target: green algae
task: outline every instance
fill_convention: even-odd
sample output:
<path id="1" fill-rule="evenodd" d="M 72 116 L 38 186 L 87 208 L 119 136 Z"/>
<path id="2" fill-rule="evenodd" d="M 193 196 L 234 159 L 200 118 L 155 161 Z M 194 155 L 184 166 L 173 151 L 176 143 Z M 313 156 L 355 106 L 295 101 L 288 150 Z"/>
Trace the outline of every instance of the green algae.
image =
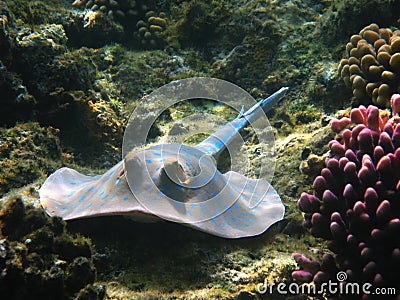
<path id="1" fill-rule="evenodd" d="M 24 123 L 9 129 L 0 128 L 0 196 L 14 188 L 20 187 L 39 178 L 43 178 L 49 171 L 51 172 L 60 166 L 61 156 L 60 142 L 58 137 L 59 131 L 51 127 L 45 128 L 41 127 L 36 123 Z"/>

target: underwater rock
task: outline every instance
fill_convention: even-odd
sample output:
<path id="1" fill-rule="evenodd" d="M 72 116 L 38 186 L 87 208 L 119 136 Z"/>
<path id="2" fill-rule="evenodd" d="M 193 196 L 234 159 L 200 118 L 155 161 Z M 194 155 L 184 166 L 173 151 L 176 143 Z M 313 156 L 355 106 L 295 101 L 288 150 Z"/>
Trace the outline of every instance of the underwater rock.
<path id="1" fill-rule="evenodd" d="M 298 280 L 319 283 L 326 279 L 335 278 L 338 270 L 345 271 L 348 277 L 341 283 L 360 282 L 368 282 L 376 286 L 385 286 L 398 287 L 398 280 L 400 264 L 399 255 L 400 241 L 398 237 L 400 230 L 400 207 L 399 198 L 400 176 L 400 128 L 397 114 L 398 96 L 394 96 L 392 103 L 393 115 L 390 119 L 387 113 L 374 106 L 356 108 L 351 111 L 350 119 L 332 120 L 331 127 L 338 135 L 338 140 L 333 140 L 329 143 L 331 158 L 327 160 L 326 166 L 314 180 L 314 195 L 303 193 L 298 202 L 299 209 L 305 213 L 304 226 L 309 229 L 312 235 L 327 240 L 327 246 L 336 255 L 324 257 L 320 266 L 311 271 L 309 267 L 310 263 L 300 255 L 294 256 L 304 273 L 295 272 L 293 277 Z M 362 298 L 369 299 L 367 294 Z"/>
<path id="2" fill-rule="evenodd" d="M 9 126 L 18 121 L 29 120 L 33 114 L 33 108 L 36 103 L 36 99 L 27 90 L 27 89 L 19 75 L 14 72 L 8 70 L 6 66 L 5 66 L 0 59 L 0 94 L 2 95 L 0 99 L 0 104 L 2 108 L 1 115 L 1 122 L 0 126 Z"/>
<path id="3" fill-rule="evenodd" d="M 113 110 L 108 102 L 111 102 L 107 93 L 96 93 L 92 89 L 100 89 L 94 85 L 98 76 L 98 71 L 96 63 L 101 63 L 105 60 L 102 52 L 95 49 L 82 48 L 75 50 L 67 51 L 67 37 L 62 25 L 53 24 L 30 28 L 24 26 L 11 34 L 10 55 L 6 57 L 7 65 L 0 64 L 2 71 L 0 75 L 0 92 L 2 92 L 1 104 L 5 104 L 0 118 L 4 123 L 0 125 L 11 127 L 18 121 L 35 120 L 44 126 L 51 126 L 61 129 L 61 139 L 78 152 L 89 144 L 96 148 L 96 142 L 100 140 L 102 147 L 110 145 L 109 149 L 119 147 L 122 135 L 117 134 L 122 132 L 122 126 L 116 114 L 117 109 Z"/>
<path id="4" fill-rule="evenodd" d="M 24 205 L 21 199 L 15 198 L 5 203 L 0 211 L 0 294 L 6 299 L 70 299 L 77 292 L 81 295 L 91 295 L 90 299 L 103 299 L 105 295 L 104 288 L 95 288 L 90 286 L 95 280 L 96 272 L 92 259 L 91 241 L 81 236 L 73 237 L 66 231 L 66 223 L 59 218 L 48 218 L 43 211 Z M 65 247 L 70 250 L 73 255 L 65 255 L 59 250 Z"/>
<path id="5" fill-rule="evenodd" d="M 60 166 L 61 157 L 62 155 L 60 146 L 60 142 L 58 137 L 59 131 L 51 127 L 44 128 L 35 123 L 26 123 L 17 125 L 10 129 L 0 128 L 0 196 L 12 189 L 20 187 L 39 178 L 44 174 L 53 170 Z"/>
<path id="6" fill-rule="evenodd" d="M 400 88 L 400 30 L 393 31 L 388 28 L 381 28 L 374 23 L 362 29 L 358 34 L 351 36 L 350 41 L 346 46 L 346 51 L 348 58 L 341 60 L 338 69 L 341 76 L 347 87 L 351 87 L 355 98 L 362 103 L 367 104 L 371 102 L 381 107 L 386 108 L 390 107 L 389 99 L 393 93 L 399 92 Z"/>

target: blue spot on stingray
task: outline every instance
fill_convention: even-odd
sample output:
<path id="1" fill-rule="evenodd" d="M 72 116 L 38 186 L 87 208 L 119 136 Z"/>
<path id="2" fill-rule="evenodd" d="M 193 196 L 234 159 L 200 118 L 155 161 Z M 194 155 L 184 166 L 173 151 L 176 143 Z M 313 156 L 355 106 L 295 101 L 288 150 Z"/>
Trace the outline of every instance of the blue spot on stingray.
<path id="1" fill-rule="evenodd" d="M 100 205 L 101 207 L 105 205 L 105 203 L 101 203 Z"/>
<path id="2" fill-rule="evenodd" d="M 130 198 L 126 197 L 125 197 L 121 200 L 126 201 Z"/>
<path id="3" fill-rule="evenodd" d="M 93 189 L 95 188 L 91 187 L 86 191 L 89 193 L 92 191 L 93 191 Z"/>
<path id="4" fill-rule="evenodd" d="M 134 186 L 133 189 L 134 191 L 138 191 L 138 187 Z"/>
<path id="5" fill-rule="evenodd" d="M 245 228 L 249 227 L 249 224 L 245 224 L 244 227 L 247 227 Z"/>
<path id="6" fill-rule="evenodd" d="M 234 197 L 233 193 L 230 191 L 228 191 L 228 195 L 232 197 Z"/>
<path id="7" fill-rule="evenodd" d="M 147 162 L 145 163 L 151 164 L 153 162 L 149 159 L 144 160 Z"/>
<path id="8" fill-rule="evenodd" d="M 236 218 L 232 217 L 231 220 L 234 222 L 236 222 Z"/>
<path id="9" fill-rule="evenodd" d="M 191 211 L 187 211 L 187 215 L 192 216 L 192 212 Z"/>
<path id="10" fill-rule="evenodd" d="M 83 196 L 77 201 L 80 203 L 87 197 Z"/>
<path id="11" fill-rule="evenodd" d="M 116 196 L 114 195 L 110 197 L 110 200 L 114 199 Z"/>
<path id="12" fill-rule="evenodd" d="M 162 188 L 166 190 L 170 190 L 170 186 L 167 184 L 163 185 Z"/>
<path id="13" fill-rule="evenodd" d="M 215 212 L 217 215 L 221 212 L 217 209 L 216 208 Z"/>
<path id="14" fill-rule="evenodd" d="M 196 209 L 196 204 L 192 204 L 189 206 L 193 209 Z"/>
<path id="15" fill-rule="evenodd" d="M 154 156 L 156 156 L 160 157 L 161 155 L 162 154 L 155 152 L 157 153 L 153 153 Z"/>
<path id="16" fill-rule="evenodd" d="M 245 213 L 242 214 L 243 218 L 247 218 L 249 216 Z"/>
<path id="17" fill-rule="evenodd" d="M 204 177 L 201 178 L 204 184 L 208 183 L 207 182 L 207 179 Z"/>
<path id="18" fill-rule="evenodd" d="M 67 195 L 68 198 L 72 196 L 75 192 L 72 192 Z"/>
<path id="19" fill-rule="evenodd" d="M 189 167 L 191 167 L 191 165 L 190 161 L 186 161 L 186 165 Z"/>
<path id="20" fill-rule="evenodd" d="M 175 207 L 178 209 L 180 209 L 182 207 L 181 204 L 177 203 L 175 203 Z"/>
<path id="21" fill-rule="evenodd" d="M 75 185 L 77 183 L 75 182 L 70 182 L 70 185 Z"/>
<path id="22" fill-rule="evenodd" d="M 160 167 L 158 167 L 154 170 L 158 171 L 162 168 Z"/>
<path id="23" fill-rule="evenodd" d="M 231 208 L 230 207 L 225 210 L 230 213 L 231 212 Z"/>
<path id="24" fill-rule="evenodd" d="M 211 224 L 215 226 L 216 222 L 215 219 L 212 219 L 211 222 Z"/>
<path id="25" fill-rule="evenodd" d="M 85 207 L 88 208 L 89 208 L 93 205 L 91 204 L 90 204 Z"/>
<path id="26" fill-rule="evenodd" d="M 149 183 L 146 187 L 146 189 L 150 189 L 152 185 L 150 184 Z"/>
<path id="27" fill-rule="evenodd" d="M 217 195 L 214 193 L 212 193 L 211 196 L 214 197 Z"/>
<path id="28" fill-rule="evenodd" d="M 154 183 L 157 179 L 156 178 L 152 178 L 152 180 Z"/>
<path id="29" fill-rule="evenodd" d="M 103 191 L 99 193 L 98 196 L 102 196 L 104 193 L 104 191 Z"/>
<path id="30" fill-rule="evenodd" d="M 160 159 L 159 162 L 164 162 L 166 160 L 164 159 Z"/>
<path id="31" fill-rule="evenodd" d="M 102 200 L 104 200 L 109 197 L 107 196 L 109 195 L 105 195 L 105 196 L 100 199 Z"/>
<path id="32" fill-rule="evenodd" d="M 60 209 L 64 211 L 68 209 L 66 207 L 62 207 L 62 208 Z"/>
<path id="33" fill-rule="evenodd" d="M 221 206 L 221 204 L 220 200 L 217 200 L 216 202 L 218 206 Z"/>
<path id="34" fill-rule="evenodd" d="M 121 182 L 119 179 L 116 181 L 116 185 L 117 187 L 120 186 Z"/>
<path id="35" fill-rule="evenodd" d="M 198 178 L 196 178 L 195 181 L 196 185 L 198 186 L 200 183 Z"/>
<path id="36" fill-rule="evenodd" d="M 153 198 L 154 201 L 158 200 L 158 199 L 155 195 Z"/>
<path id="37" fill-rule="evenodd" d="M 182 186 L 178 185 L 177 184 L 176 189 L 180 191 L 181 189 L 182 191 Z"/>
<path id="38" fill-rule="evenodd" d="M 231 225 L 228 221 L 224 223 L 226 224 L 224 225 L 228 226 L 232 226 Z"/>
<path id="39" fill-rule="evenodd" d="M 236 209 L 239 209 L 239 206 L 236 202 L 233 207 Z"/>
<path id="40" fill-rule="evenodd" d="M 110 180 L 112 175 L 113 175 L 115 171 L 114 170 L 112 171 L 108 174 L 108 176 L 105 181 L 106 182 Z"/>

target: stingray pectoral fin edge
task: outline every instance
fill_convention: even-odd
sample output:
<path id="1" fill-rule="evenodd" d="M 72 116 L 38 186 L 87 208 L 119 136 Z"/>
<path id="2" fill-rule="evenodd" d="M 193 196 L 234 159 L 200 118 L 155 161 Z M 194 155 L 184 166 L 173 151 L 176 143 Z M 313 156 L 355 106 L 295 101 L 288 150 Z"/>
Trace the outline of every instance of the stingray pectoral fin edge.
<path id="1" fill-rule="evenodd" d="M 245 180 L 247 183 L 247 189 L 240 192 L 238 199 L 231 207 L 214 218 L 200 222 L 184 225 L 224 238 L 239 238 L 255 236 L 263 233 L 273 224 L 283 219 L 285 212 L 285 208 L 277 192 L 270 184 L 263 180 L 255 179 L 250 179 L 236 172 L 230 171 L 223 175 L 232 177 L 239 182 Z M 250 204 L 250 200 L 255 194 L 260 195 L 260 200 L 256 206 L 252 207 Z M 262 181 L 262 185 L 257 184 Z"/>

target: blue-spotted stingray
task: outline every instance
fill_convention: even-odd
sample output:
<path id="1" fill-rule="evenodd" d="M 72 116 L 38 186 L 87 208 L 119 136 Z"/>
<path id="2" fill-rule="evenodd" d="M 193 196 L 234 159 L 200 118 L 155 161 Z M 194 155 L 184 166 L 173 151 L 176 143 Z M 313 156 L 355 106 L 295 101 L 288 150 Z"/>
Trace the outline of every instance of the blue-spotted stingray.
<path id="1" fill-rule="evenodd" d="M 123 160 L 102 175 L 94 176 L 86 176 L 72 169 L 64 167 L 51 174 L 39 190 L 41 204 L 49 215 L 61 217 L 65 220 L 108 215 L 128 215 L 142 221 L 163 219 L 179 223 L 218 236 L 228 238 L 237 238 L 257 235 L 262 233 L 274 223 L 282 219 L 284 215 L 284 207 L 278 194 L 269 183 L 263 180 L 248 178 L 234 171 L 230 171 L 223 174 L 217 169 L 216 160 L 243 128 L 258 119 L 284 96 L 288 88 L 282 88 L 274 94 L 256 104 L 246 112 L 241 112 L 238 117 L 221 128 L 197 145 L 193 147 L 181 144 L 163 144 L 154 146 L 147 149 L 128 153 Z"/>

